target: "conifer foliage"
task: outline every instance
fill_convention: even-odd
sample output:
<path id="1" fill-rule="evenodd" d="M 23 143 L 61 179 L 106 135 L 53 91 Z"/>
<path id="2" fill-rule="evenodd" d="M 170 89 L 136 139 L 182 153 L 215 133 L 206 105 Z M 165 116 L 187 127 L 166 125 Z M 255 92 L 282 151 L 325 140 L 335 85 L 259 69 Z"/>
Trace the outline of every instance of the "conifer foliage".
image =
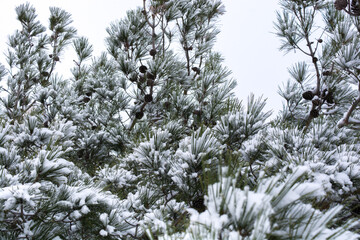
<path id="1" fill-rule="evenodd" d="M 360 155 L 357 110 L 359 102 L 359 56 L 358 20 L 356 16 L 357 1 L 282 0 L 283 13 L 278 13 L 276 27 L 278 36 L 283 40 L 282 51 L 298 50 L 309 57 L 309 61 L 296 64 L 289 72 L 295 81 L 286 83 L 280 91 L 285 100 L 284 110 L 271 120 L 271 112 L 264 111 L 265 100 L 249 95 L 246 105 L 239 101 L 232 92 L 236 83 L 231 77 L 231 71 L 222 65 L 222 55 L 212 50 L 219 30 L 216 22 L 226 10 L 220 0 L 144 0 L 142 5 L 108 27 L 106 40 L 107 52 L 93 57 L 93 47 L 86 37 L 78 36 L 68 12 L 52 6 L 47 28 L 38 21 L 35 9 L 29 3 L 16 7 L 17 20 L 22 24 L 9 38 L 7 65 L 0 65 L 0 77 L 3 81 L 0 115 L 0 239 L 62 240 L 83 239 L 341 239 L 358 239 L 360 212 Z M 65 51 L 71 45 L 77 54 L 69 79 L 63 79 L 56 68 L 66 56 Z M 323 20 L 321 27 L 315 27 L 321 16 Z"/>

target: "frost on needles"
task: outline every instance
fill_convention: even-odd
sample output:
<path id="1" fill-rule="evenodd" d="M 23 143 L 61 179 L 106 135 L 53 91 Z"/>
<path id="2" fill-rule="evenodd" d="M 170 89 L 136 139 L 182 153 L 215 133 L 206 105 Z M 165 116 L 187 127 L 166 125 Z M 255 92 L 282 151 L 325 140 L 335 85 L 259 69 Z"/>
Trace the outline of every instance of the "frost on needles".
<path id="1" fill-rule="evenodd" d="M 78 36 L 69 12 L 51 6 L 47 27 L 38 21 L 35 9 L 29 3 L 18 6 L 15 11 L 21 27 L 9 37 L 5 65 L 0 65 L 0 76 L 2 80 L 0 118 L 0 239 L 64 240 L 69 239 L 230 239 L 235 240 L 322 239 L 359 240 L 360 188 L 359 93 L 359 20 L 356 15 L 357 1 L 306 0 L 281 0 L 275 28 L 282 41 L 281 50 L 305 54 L 309 60 L 296 64 L 289 72 L 292 79 L 278 91 L 284 99 L 284 109 L 270 118 L 271 113 L 264 110 L 266 100 L 250 95 L 244 104 L 234 96 L 233 90 L 236 84 L 229 69 L 222 65 L 223 57 L 212 49 L 219 30 L 217 23 L 221 15 L 226 12 L 220 0 L 144 0 L 142 6 L 128 12 L 124 18 L 113 22 L 107 29 L 106 52 L 93 57 L 93 47 L 86 37 Z M 77 55 L 69 72 L 73 75 L 65 79 L 57 68 L 67 56 L 65 49 L 73 47 Z"/>

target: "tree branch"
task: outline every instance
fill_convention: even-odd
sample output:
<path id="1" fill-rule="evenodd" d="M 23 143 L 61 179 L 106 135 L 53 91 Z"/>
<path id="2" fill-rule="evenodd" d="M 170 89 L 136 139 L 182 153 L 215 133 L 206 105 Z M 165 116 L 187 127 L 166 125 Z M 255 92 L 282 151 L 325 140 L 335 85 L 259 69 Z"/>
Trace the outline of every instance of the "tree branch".
<path id="1" fill-rule="evenodd" d="M 344 116 L 344 118 L 339 121 L 337 126 L 340 128 L 344 127 L 345 126 L 350 124 L 355 125 L 360 125 L 360 121 L 355 121 L 350 119 L 350 117 L 352 113 L 356 108 L 359 105 L 360 101 L 360 96 L 358 96 L 358 97 L 351 106 Z"/>

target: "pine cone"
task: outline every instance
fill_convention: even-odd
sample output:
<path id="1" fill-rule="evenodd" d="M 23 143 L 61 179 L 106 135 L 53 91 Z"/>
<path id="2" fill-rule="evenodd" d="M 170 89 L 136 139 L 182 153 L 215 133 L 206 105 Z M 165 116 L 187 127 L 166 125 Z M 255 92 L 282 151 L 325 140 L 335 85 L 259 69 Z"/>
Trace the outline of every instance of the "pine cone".
<path id="1" fill-rule="evenodd" d="M 312 100 L 314 96 L 314 95 L 312 91 L 307 91 L 303 93 L 302 96 L 305 100 Z"/>
<path id="2" fill-rule="evenodd" d="M 90 97 L 86 96 L 85 96 L 82 101 L 86 103 L 88 103 L 90 101 Z"/>
<path id="3" fill-rule="evenodd" d="M 314 109 L 310 111 L 310 116 L 314 118 L 317 118 L 319 115 L 319 111 L 316 109 Z"/>
<path id="4" fill-rule="evenodd" d="M 135 116 L 137 119 L 141 119 L 144 115 L 144 114 L 141 110 L 140 112 L 136 112 Z"/>
<path id="5" fill-rule="evenodd" d="M 141 73 L 145 73 L 147 71 L 147 67 L 143 65 L 142 64 L 139 68 L 139 70 Z"/>
<path id="6" fill-rule="evenodd" d="M 155 56 L 157 52 L 156 49 L 151 49 L 149 53 L 151 56 Z"/>
<path id="7" fill-rule="evenodd" d="M 146 94 L 145 97 L 145 102 L 147 102 L 148 103 L 153 101 L 153 98 L 151 94 Z"/>
<path id="8" fill-rule="evenodd" d="M 321 100 L 318 98 L 312 100 L 313 105 L 317 106 L 321 105 Z"/>
<path id="9" fill-rule="evenodd" d="M 348 3 L 347 0 L 336 0 L 334 3 L 335 8 L 338 10 L 342 10 L 346 8 Z"/>
<path id="10" fill-rule="evenodd" d="M 192 70 L 198 74 L 200 74 L 200 69 L 197 67 L 193 67 Z"/>

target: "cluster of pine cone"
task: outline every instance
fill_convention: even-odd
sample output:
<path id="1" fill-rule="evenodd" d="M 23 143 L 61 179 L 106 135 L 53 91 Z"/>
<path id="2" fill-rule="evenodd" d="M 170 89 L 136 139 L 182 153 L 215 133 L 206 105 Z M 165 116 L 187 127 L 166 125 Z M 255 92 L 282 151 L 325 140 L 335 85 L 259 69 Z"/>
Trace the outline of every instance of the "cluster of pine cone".
<path id="1" fill-rule="evenodd" d="M 310 112 L 310 116 L 314 118 L 317 118 L 319 115 L 319 110 L 321 109 L 321 105 L 326 102 L 328 104 L 334 104 L 334 101 L 333 92 L 326 89 L 324 89 L 320 95 L 321 96 L 316 95 L 313 91 L 307 91 L 302 94 L 302 97 L 306 100 L 311 100 L 313 105 L 313 109 Z"/>
<path id="2" fill-rule="evenodd" d="M 156 74 L 154 74 L 148 71 L 148 69 L 145 65 L 141 65 L 138 70 L 140 74 L 135 74 L 130 77 L 130 81 L 137 84 L 138 90 L 139 88 L 144 96 L 144 100 L 147 104 L 153 101 L 152 90 L 156 78 Z M 144 114 L 143 110 L 141 110 L 137 112 L 136 111 L 135 116 L 137 119 L 141 119 L 144 115 Z M 157 53 L 156 49 L 151 49 L 149 53 L 153 58 Z M 150 87 L 150 93 L 146 94 L 146 87 Z"/>
<path id="3" fill-rule="evenodd" d="M 150 93 L 146 94 L 145 92 L 145 88 L 148 87 L 152 88 L 154 86 L 154 82 L 156 78 L 156 75 L 150 72 L 148 72 L 148 68 L 144 65 L 141 65 L 139 68 L 140 75 L 133 75 L 130 79 L 130 81 L 137 84 L 137 86 L 141 91 L 144 96 L 144 100 L 147 104 L 153 101 L 152 91 L 150 89 Z M 143 111 L 138 111 L 140 112 L 136 112 L 135 116 L 137 119 L 141 119 L 144 115 Z"/>

